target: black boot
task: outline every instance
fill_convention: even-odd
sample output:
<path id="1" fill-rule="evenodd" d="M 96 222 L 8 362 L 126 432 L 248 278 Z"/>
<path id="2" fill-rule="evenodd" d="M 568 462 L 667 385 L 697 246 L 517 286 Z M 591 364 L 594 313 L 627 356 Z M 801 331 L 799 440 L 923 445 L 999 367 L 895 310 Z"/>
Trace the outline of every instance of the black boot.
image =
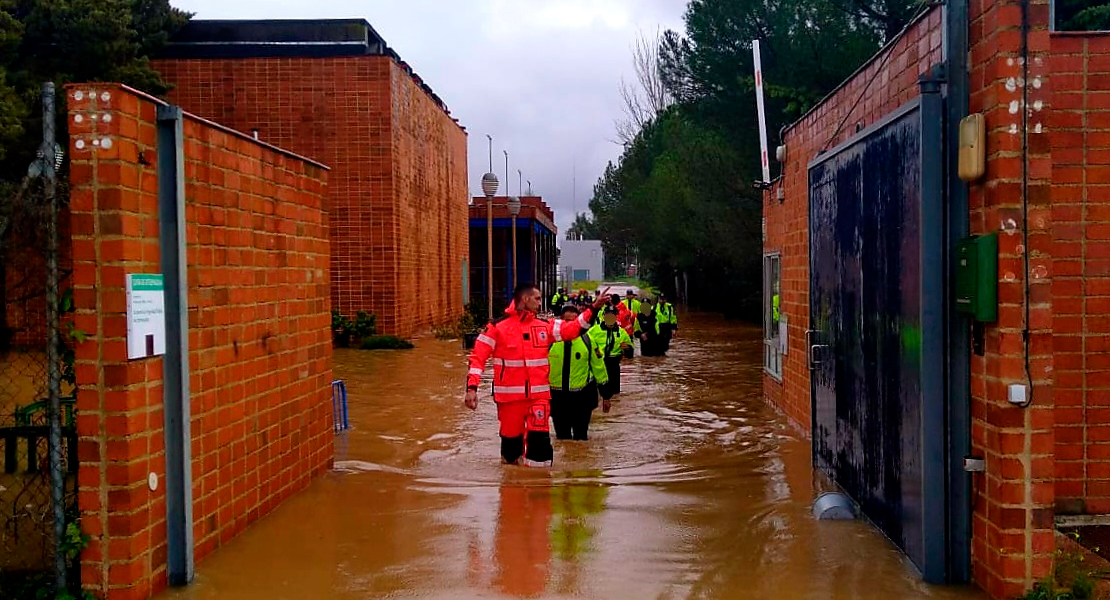
<path id="1" fill-rule="evenodd" d="M 508 464 L 516 464 L 524 453 L 524 436 L 509 438 L 501 435 L 501 454 L 504 460 Z"/>

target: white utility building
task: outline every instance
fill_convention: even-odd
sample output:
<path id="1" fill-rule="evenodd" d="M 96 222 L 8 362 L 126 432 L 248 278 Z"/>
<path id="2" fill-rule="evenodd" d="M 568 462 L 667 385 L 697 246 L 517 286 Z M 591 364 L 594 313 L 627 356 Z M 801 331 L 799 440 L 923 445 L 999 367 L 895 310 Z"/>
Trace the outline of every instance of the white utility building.
<path id="1" fill-rule="evenodd" d="M 571 286 L 576 281 L 601 281 L 604 277 L 604 256 L 601 241 L 597 240 L 564 240 L 560 241 L 559 270 L 559 280 Z"/>

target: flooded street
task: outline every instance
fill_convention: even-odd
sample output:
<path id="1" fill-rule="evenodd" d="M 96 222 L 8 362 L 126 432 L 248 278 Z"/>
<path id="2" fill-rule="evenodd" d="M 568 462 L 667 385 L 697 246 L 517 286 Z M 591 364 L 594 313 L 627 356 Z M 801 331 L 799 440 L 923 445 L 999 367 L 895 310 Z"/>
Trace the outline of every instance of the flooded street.
<path id="1" fill-rule="evenodd" d="M 461 343 L 422 339 L 410 353 L 336 351 L 336 377 L 347 381 L 353 430 L 337 440 L 336 469 L 202 562 L 194 586 L 162 596 L 182 600 L 270 600 L 404 598 L 459 599 L 467 598 L 848 599 L 981 598 L 965 588 L 926 587 L 893 546 L 864 522 L 815 522 L 810 513 L 813 492 L 808 443 L 797 435 L 762 402 L 760 330 L 694 315 L 683 319 L 683 329 L 667 358 L 638 358 L 624 364 L 624 392 L 609 415 L 596 412 L 589 443 L 556 442 L 553 469 L 529 469 L 499 465 L 496 413 L 486 384 L 477 414 L 461 407 L 466 365 Z"/>

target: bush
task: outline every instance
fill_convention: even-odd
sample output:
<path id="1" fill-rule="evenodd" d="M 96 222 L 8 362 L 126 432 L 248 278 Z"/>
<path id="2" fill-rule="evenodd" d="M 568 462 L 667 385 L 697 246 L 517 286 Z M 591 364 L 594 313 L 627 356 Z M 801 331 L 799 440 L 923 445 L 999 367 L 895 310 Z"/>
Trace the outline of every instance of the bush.
<path id="1" fill-rule="evenodd" d="M 480 331 L 489 320 L 488 306 L 486 302 L 480 302 L 474 301 L 467 304 L 465 308 L 466 314 L 470 316 L 470 321 L 469 325 L 473 327 L 473 331 L 468 331 L 471 333 Z"/>
<path id="2" fill-rule="evenodd" d="M 476 334 L 482 331 L 488 319 L 486 318 L 487 306 L 483 303 L 472 302 L 466 305 L 464 313 L 454 322 L 435 328 L 434 333 L 438 340 L 450 340 L 462 338 L 468 334 Z"/>
<path id="3" fill-rule="evenodd" d="M 1085 560 L 1084 552 L 1080 550 L 1072 551 L 1057 550 L 1052 575 L 1037 583 L 1019 600 L 1085 600 L 1093 597 L 1095 589 L 1094 573 Z M 1068 534 L 1078 543 L 1079 533 Z M 1092 552 L 1098 552 L 1096 547 Z"/>
<path id="4" fill-rule="evenodd" d="M 341 314 L 338 310 L 332 310 L 332 322 L 333 342 L 340 347 L 349 347 L 353 341 L 357 345 L 359 341 L 370 337 L 376 334 L 376 316 L 360 310 L 354 320 L 349 319 Z"/>
<path id="5" fill-rule="evenodd" d="M 373 335 L 363 339 L 360 348 L 363 350 L 402 350 L 413 349 L 414 345 L 407 340 L 402 339 L 395 336 L 381 335 Z"/>

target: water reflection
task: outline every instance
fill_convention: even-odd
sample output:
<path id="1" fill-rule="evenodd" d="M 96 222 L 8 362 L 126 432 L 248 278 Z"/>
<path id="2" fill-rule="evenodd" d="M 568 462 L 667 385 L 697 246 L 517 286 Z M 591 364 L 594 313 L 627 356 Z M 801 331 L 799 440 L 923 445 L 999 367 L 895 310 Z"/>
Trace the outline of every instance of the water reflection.
<path id="1" fill-rule="evenodd" d="M 960 588 L 927 587 L 897 551 L 865 522 L 817 523 L 809 514 L 814 491 L 807 441 L 798 438 L 762 401 L 760 331 L 694 315 L 684 320 L 684 331 L 666 358 L 636 359 L 626 364 L 621 400 L 608 415 L 596 414 L 589 443 L 558 443 L 553 469 L 508 468 L 499 464 L 496 413 L 488 396 L 475 414 L 460 408 L 466 358 L 459 343 L 420 340 L 416 351 L 396 353 L 339 352 L 335 374 L 348 381 L 353 429 L 338 440 L 336 469 L 200 565 L 197 585 L 169 594 L 172 598 L 235 600 L 414 598 L 541 598 L 856 599 L 981 598 L 979 594 Z"/>

